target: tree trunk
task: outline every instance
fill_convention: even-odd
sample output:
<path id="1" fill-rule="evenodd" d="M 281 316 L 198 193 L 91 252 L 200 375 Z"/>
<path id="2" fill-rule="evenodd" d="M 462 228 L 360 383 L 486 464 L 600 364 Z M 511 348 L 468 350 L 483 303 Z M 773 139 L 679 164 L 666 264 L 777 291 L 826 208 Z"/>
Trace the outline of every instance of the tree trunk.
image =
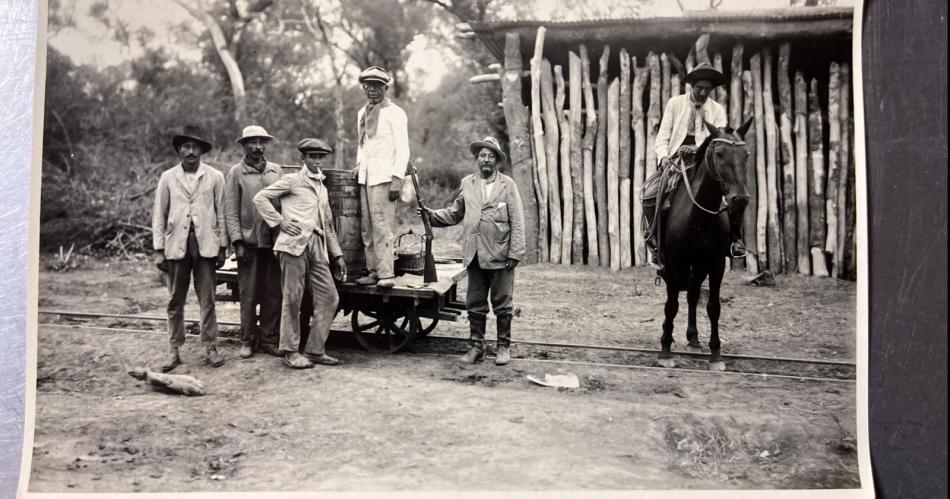
<path id="1" fill-rule="evenodd" d="M 809 94 L 808 135 L 810 153 L 809 158 L 809 210 L 810 242 L 813 274 L 817 276 L 828 276 L 827 262 L 823 249 L 826 234 L 825 229 L 825 212 L 824 197 L 825 171 L 823 146 L 822 142 L 823 134 L 822 112 L 819 102 L 817 79 L 813 78 L 810 83 Z"/>
<path id="2" fill-rule="evenodd" d="M 597 119 L 598 123 L 595 153 L 595 171 L 594 180 L 596 199 L 598 243 L 600 262 L 602 266 L 608 266 L 610 261 L 607 206 L 606 163 L 607 149 L 607 67 L 609 59 L 610 47 L 605 45 L 602 55 L 599 61 L 599 75 L 597 85 Z"/>
<path id="3" fill-rule="evenodd" d="M 783 271 L 784 256 L 781 226 L 782 222 L 779 216 L 780 192 L 778 182 L 779 175 L 777 130 L 772 89 L 773 58 L 770 49 L 764 49 L 763 78 L 763 100 L 765 119 L 767 161 L 766 166 L 768 205 L 768 253 L 769 269 L 775 274 Z"/>
<path id="4" fill-rule="evenodd" d="M 556 246 L 551 240 L 551 262 L 571 265 L 571 239 L 573 235 L 571 228 L 574 224 L 574 192 L 571 183 L 571 124 L 564 111 L 564 102 L 567 97 L 564 87 L 564 73 L 560 64 L 554 67 L 554 79 L 557 83 L 556 112 L 554 118 L 557 122 L 557 126 L 561 127 L 560 167 L 561 187 L 561 195 L 556 195 L 557 191 L 552 191 L 551 197 L 556 198 L 554 203 L 560 205 L 563 199 L 564 211 L 558 206 L 558 218 L 551 217 L 551 226 L 557 225 L 558 238 Z M 555 158 L 559 152 L 555 149 Z M 555 170 L 555 176 L 559 172 Z"/>
<path id="5" fill-rule="evenodd" d="M 533 178 L 535 170 L 531 152 L 531 139 L 528 133 L 528 110 L 522 101 L 522 89 L 521 74 L 523 66 L 518 33 L 507 33 L 506 37 L 505 52 L 505 69 L 502 81 L 503 107 L 509 140 L 510 159 L 513 177 L 520 192 L 524 193 L 522 197 L 524 208 L 526 248 L 525 263 L 538 263 L 538 201 L 533 194 Z"/>
<path id="6" fill-rule="evenodd" d="M 649 263 L 643 233 L 643 210 L 641 197 L 643 184 L 645 180 L 645 152 L 647 141 L 643 105 L 644 90 L 649 81 L 649 66 L 637 66 L 637 58 L 633 57 L 632 63 L 634 76 L 633 81 L 632 112 L 632 125 L 634 138 L 633 191 L 634 260 L 635 265 L 640 266 Z"/>
<path id="7" fill-rule="evenodd" d="M 590 79 L 590 63 L 588 53 L 585 45 L 580 45 L 580 51 L 582 67 L 583 90 L 585 105 L 585 117 L 586 125 L 583 138 L 583 191 L 586 227 L 587 253 L 587 264 L 596 267 L 600 265 L 598 246 L 597 227 L 594 192 L 593 157 L 594 147 L 597 125 L 596 105 L 594 100 L 592 87 Z"/>
<path id="8" fill-rule="evenodd" d="M 539 189 L 537 193 L 538 224 L 536 229 L 538 233 L 536 242 L 538 247 L 540 262 L 546 262 L 550 259 L 548 249 L 548 206 L 547 167 L 547 156 L 544 139 L 544 130 L 541 117 L 542 110 L 541 95 L 543 46 L 545 35 L 545 27 L 538 27 L 534 54 L 530 62 L 531 68 L 531 118 L 537 171 L 536 175 L 539 180 Z"/>
<path id="9" fill-rule="evenodd" d="M 745 167 L 745 177 L 746 187 L 750 197 L 743 220 L 743 231 L 747 254 L 745 259 L 747 271 L 754 274 L 758 272 L 758 254 L 757 215 L 758 211 L 757 166 L 758 149 L 756 141 L 756 127 L 752 126 L 746 133 L 744 138 L 749 151 Z M 753 78 L 751 70 L 742 71 L 743 103 L 743 121 L 756 117 L 754 111 L 756 99 L 754 91 Z"/>
<path id="10" fill-rule="evenodd" d="M 784 241 L 784 265 L 786 272 L 796 272 L 798 262 L 796 238 L 797 211 L 795 185 L 795 153 L 792 135 L 792 124 L 793 116 L 791 83 L 789 73 L 790 44 L 786 42 L 780 46 L 778 69 L 778 85 L 780 105 L 780 122 L 782 197 L 782 221 Z"/>
<path id="11" fill-rule="evenodd" d="M 838 205 L 837 201 L 839 178 L 840 132 L 840 72 L 838 63 L 832 61 L 830 68 L 828 95 L 828 119 L 829 139 L 827 181 L 827 185 L 825 202 L 827 223 L 827 230 L 825 244 L 825 250 L 828 255 L 832 256 L 834 264 L 830 271 L 832 275 L 836 275 L 838 271 L 837 239 L 838 235 Z"/>
<path id="12" fill-rule="evenodd" d="M 661 108 L 664 103 L 660 102 L 661 94 L 661 80 L 659 63 L 659 59 L 657 55 L 652 52 L 648 54 L 648 63 L 650 70 L 650 84 L 649 107 L 647 115 L 647 134 L 645 178 L 649 178 L 656 171 L 658 158 L 656 157 L 655 146 L 655 139 L 659 126 L 662 112 Z"/>
<path id="13" fill-rule="evenodd" d="M 620 87 L 619 96 L 620 100 L 619 109 L 619 175 L 620 205 L 619 227 L 620 235 L 620 249 L 621 255 L 620 262 L 621 268 L 630 268 L 633 263 L 631 243 L 632 237 L 632 226 L 630 222 L 631 210 L 631 178 L 631 153 L 630 149 L 631 131 L 631 99 L 630 76 L 630 58 L 625 49 L 620 51 Z"/>
<path id="14" fill-rule="evenodd" d="M 850 123 L 851 119 L 850 110 L 850 67 L 846 62 L 840 65 L 840 97 L 839 101 L 840 111 L 839 115 L 841 133 L 840 134 L 840 142 L 839 159 L 840 181 L 838 185 L 838 220 L 839 224 L 838 239 L 838 251 L 834 268 L 838 277 L 843 278 L 848 278 L 848 262 L 853 256 L 849 242 L 848 237 L 853 231 L 848 215 L 849 207 L 849 198 L 853 197 L 853 190 L 851 162 Z"/>
<path id="15" fill-rule="evenodd" d="M 558 113 L 555 102 L 551 71 L 551 66 L 548 60 L 542 59 L 540 67 L 541 116 L 544 128 L 543 135 L 543 155 L 539 153 L 539 158 L 544 158 L 545 162 L 544 168 L 538 167 L 538 177 L 542 187 L 542 195 L 546 200 L 546 206 L 540 207 L 541 219 L 540 224 L 539 237 L 543 238 L 550 234 L 550 246 L 541 245 L 542 261 L 549 261 L 553 263 L 559 263 L 560 259 L 561 227 L 560 204 L 558 197 L 558 148 L 559 144 Z M 535 128 L 535 138 L 540 134 Z"/>
<path id="16" fill-rule="evenodd" d="M 619 152 L 619 81 L 615 78 L 609 85 L 607 97 L 607 116 L 608 130 L 607 135 L 608 143 L 607 150 L 608 228 L 610 247 L 610 270 L 620 270 L 619 211 L 619 178 L 618 174 Z"/>
<path id="17" fill-rule="evenodd" d="M 768 201 L 766 167 L 765 121 L 761 64 L 762 54 L 760 53 L 753 56 L 750 61 L 753 81 L 754 102 L 755 142 L 757 201 L 756 220 L 757 262 L 759 270 L 768 269 L 768 250 L 766 233 L 768 212 Z"/>
<path id="18" fill-rule="evenodd" d="M 569 248 L 565 247 L 564 251 L 571 251 L 571 263 L 581 265 L 584 261 L 584 216 L 583 179 L 582 126 L 582 101 L 581 62 L 577 54 L 569 51 L 570 107 L 569 121 L 571 129 L 570 154 L 570 181 L 572 185 L 573 209 L 573 215 L 572 222 L 573 226 L 572 243 Z M 565 222 L 564 231 L 568 230 L 569 225 Z"/>
<path id="19" fill-rule="evenodd" d="M 809 250 L 809 213 L 808 206 L 809 202 L 808 189 L 808 131 L 807 86 L 801 71 L 796 71 L 794 84 L 795 100 L 795 131 L 796 135 L 795 148 L 796 159 L 795 166 L 795 188 L 797 211 L 797 244 L 798 272 L 804 274 L 812 274 Z"/>

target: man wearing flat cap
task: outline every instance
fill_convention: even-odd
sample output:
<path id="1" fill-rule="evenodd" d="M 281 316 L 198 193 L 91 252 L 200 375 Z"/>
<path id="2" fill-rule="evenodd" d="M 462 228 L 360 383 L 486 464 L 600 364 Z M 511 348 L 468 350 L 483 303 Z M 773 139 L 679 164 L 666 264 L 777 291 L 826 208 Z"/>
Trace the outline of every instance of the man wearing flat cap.
<path id="1" fill-rule="evenodd" d="M 511 324 L 513 312 L 512 302 L 515 268 L 524 258 L 526 248 L 522 200 L 514 180 L 498 171 L 497 166 L 507 160 L 495 137 L 487 137 L 471 144 L 469 148 L 475 159 L 479 174 L 471 174 L 461 180 L 460 192 L 449 207 L 437 210 L 427 209 L 433 227 L 443 227 L 463 223 L 463 262 L 467 269 L 468 287 L 466 294 L 466 305 L 470 327 L 470 350 L 461 358 L 464 363 L 477 363 L 485 354 L 485 335 L 489 301 L 497 322 L 496 365 L 506 365 L 510 359 Z"/>
<path id="2" fill-rule="evenodd" d="M 203 138 L 200 128 L 186 125 L 181 132 L 173 137 L 172 143 L 180 159 L 178 164 L 162 173 L 156 191 L 152 217 L 153 246 L 156 253 L 155 262 L 159 269 L 166 272 L 170 298 L 167 308 L 167 323 L 170 339 L 169 355 L 161 367 L 162 372 L 171 371 L 181 363 L 179 348 L 185 343 L 184 306 L 192 276 L 200 310 L 200 336 L 204 349 L 204 361 L 216 368 L 225 362 L 216 349 L 217 325 L 214 296 L 216 281 L 216 269 L 224 265 L 228 241 L 224 213 L 224 175 L 201 161 L 201 156 L 212 148 L 212 144 Z"/>
<path id="3" fill-rule="evenodd" d="M 226 179 L 225 211 L 228 233 L 236 255 L 240 302 L 241 336 L 242 346 L 238 355 L 242 358 L 249 358 L 259 349 L 262 335 L 277 334 L 280 315 L 280 266 L 273 252 L 271 230 L 264 221 L 253 201 L 254 196 L 264 188 L 278 180 L 282 174 L 280 166 L 267 160 L 265 156 L 266 145 L 274 139 L 262 126 L 252 125 L 244 128 L 240 137 L 236 141 L 244 149 L 244 159 L 231 167 Z M 257 311 L 258 305 L 260 309 L 259 318 Z"/>
<path id="4" fill-rule="evenodd" d="M 340 365 L 339 360 L 326 354 L 325 344 L 339 301 L 334 279 L 342 281 L 346 280 L 346 266 L 341 247 L 336 236 L 327 192 L 321 167 L 333 149 L 322 140 L 307 138 L 297 143 L 305 166 L 296 174 L 285 176 L 265 187 L 254 198 L 254 203 L 268 226 L 280 230 L 273 247 L 280 263 L 282 298 L 279 349 L 285 365 L 297 369 L 310 368 L 316 363 L 326 365 Z M 301 302 L 305 289 L 309 289 L 312 298 L 313 312 L 309 334 L 303 353 L 299 353 L 301 340 L 300 319 Z M 271 201 L 280 199 L 281 211 L 275 208 Z"/>
<path id="5" fill-rule="evenodd" d="M 705 61 L 696 66 L 685 78 L 685 82 L 692 85 L 690 92 L 672 97 L 667 101 L 655 142 L 655 152 L 658 159 L 658 171 L 645 183 L 641 199 L 644 204 L 645 234 L 646 242 L 654 257 L 654 263 L 659 263 L 657 259 L 658 245 L 656 238 L 656 229 L 659 222 L 656 217 L 657 209 L 663 210 L 667 207 L 657 207 L 655 202 L 660 184 L 660 178 L 675 162 L 688 166 L 693 165 L 698 158 L 694 157 L 697 149 L 709 135 L 705 121 L 718 128 L 727 127 L 727 116 L 724 107 L 710 97 L 714 90 L 725 83 L 723 74 Z M 677 177 L 670 174 L 667 191 L 674 188 Z M 741 246 L 743 242 L 739 241 L 733 245 L 733 255 L 738 254 L 736 244 Z"/>
<path id="6" fill-rule="evenodd" d="M 407 125 L 408 120 L 405 111 L 390 101 L 386 95 L 392 76 L 385 70 L 375 66 L 361 72 L 359 80 L 369 102 L 358 112 L 358 127 L 359 143 L 357 153 L 358 182 L 360 186 L 361 234 L 365 249 L 368 274 L 356 280 L 359 285 L 375 285 L 385 288 L 395 285 L 393 234 L 396 207 L 410 155 Z"/>

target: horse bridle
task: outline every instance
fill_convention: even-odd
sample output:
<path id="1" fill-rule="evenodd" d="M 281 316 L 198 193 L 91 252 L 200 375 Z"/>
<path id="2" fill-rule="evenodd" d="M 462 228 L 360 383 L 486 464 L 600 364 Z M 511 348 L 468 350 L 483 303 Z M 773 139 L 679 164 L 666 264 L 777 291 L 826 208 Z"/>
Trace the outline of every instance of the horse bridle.
<path id="1" fill-rule="evenodd" d="M 719 186 L 721 190 L 724 183 L 718 167 L 709 157 L 713 150 L 711 146 L 718 142 L 727 144 L 734 147 L 747 145 L 744 141 L 721 138 L 713 138 L 707 148 L 704 160 L 706 166 Z M 716 211 L 710 210 L 700 205 L 693 193 L 686 172 L 687 168 L 681 168 L 680 171 L 688 194 L 693 204 L 698 208 L 705 212 L 715 215 L 717 215 L 728 209 L 727 204 L 723 201 L 719 210 Z"/>

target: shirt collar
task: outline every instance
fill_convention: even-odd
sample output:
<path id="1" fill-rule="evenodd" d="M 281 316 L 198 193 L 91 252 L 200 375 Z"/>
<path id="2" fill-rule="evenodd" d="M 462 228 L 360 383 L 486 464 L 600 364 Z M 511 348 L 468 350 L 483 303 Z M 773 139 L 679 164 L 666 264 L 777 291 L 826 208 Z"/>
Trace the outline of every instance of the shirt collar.
<path id="1" fill-rule="evenodd" d="M 310 180 L 314 181 L 318 181 L 322 182 L 326 177 L 319 168 L 316 173 L 309 172 L 311 171 L 304 165 L 301 169 L 301 174 Z"/>

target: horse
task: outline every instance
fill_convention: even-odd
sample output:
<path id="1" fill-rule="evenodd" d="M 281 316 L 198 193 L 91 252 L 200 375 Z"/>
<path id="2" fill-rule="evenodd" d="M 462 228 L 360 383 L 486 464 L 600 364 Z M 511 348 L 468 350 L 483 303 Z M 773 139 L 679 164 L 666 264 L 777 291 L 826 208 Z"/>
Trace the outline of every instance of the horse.
<path id="1" fill-rule="evenodd" d="M 670 197 L 670 205 L 661 236 L 660 250 L 664 264 L 660 277 L 665 281 L 667 295 L 658 364 L 669 369 L 675 366 L 671 350 L 673 339 L 673 322 L 679 308 L 678 299 L 680 291 L 686 291 L 688 308 L 687 351 L 694 353 L 701 352 L 696 323 L 696 311 L 702 284 L 708 275 L 709 290 L 706 310 L 710 322 L 709 357 L 709 370 L 725 370 L 725 363 L 722 358 L 718 327 L 720 312 L 720 289 L 725 269 L 725 259 L 730 253 L 731 238 L 737 235 L 741 239 L 742 218 L 749 199 L 745 184 L 745 167 L 748 154 L 743 138 L 752 122 L 751 118 L 736 131 L 727 128 L 718 129 L 709 123 L 704 123 L 710 134 L 699 147 L 696 154 L 696 166 L 675 172 L 683 177 Z"/>

